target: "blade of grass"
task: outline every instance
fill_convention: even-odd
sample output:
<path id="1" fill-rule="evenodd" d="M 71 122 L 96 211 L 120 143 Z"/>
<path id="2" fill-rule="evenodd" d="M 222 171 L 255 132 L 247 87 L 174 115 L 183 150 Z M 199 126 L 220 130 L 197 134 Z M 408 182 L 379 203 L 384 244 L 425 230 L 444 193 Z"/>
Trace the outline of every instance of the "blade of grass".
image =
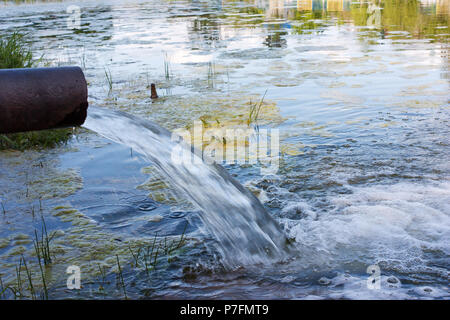
<path id="1" fill-rule="evenodd" d="M 127 295 L 124 281 L 123 276 L 122 267 L 121 269 L 119 258 L 117 254 L 116 255 L 117 262 L 119 273 L 119 278 L 121 282 L 121 284 L 125 298 L 126 299 L 128 299 Z"/>

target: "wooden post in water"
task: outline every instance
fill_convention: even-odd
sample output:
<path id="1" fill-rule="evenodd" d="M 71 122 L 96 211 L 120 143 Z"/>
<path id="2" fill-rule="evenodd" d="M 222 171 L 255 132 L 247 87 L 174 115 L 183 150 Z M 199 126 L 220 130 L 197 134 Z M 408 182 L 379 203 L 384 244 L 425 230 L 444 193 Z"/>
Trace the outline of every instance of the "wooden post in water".
<path id="1" fill-rule="evenodd" d="M 157 99 L 158 97 L 155 84 L 153 82 L 151 85 L 151 99 Z"/>
<path id="2" fill-rule="evenodd" d="M 86 80 L 82 71 L 79 67 L 60 67 L 54 68 L 7 69 L 0 70 L 0 133 L 9 133 L 75 126 L 83 124 L 86 118 L 88 105 L 87 97 L 88 93 Z"/>

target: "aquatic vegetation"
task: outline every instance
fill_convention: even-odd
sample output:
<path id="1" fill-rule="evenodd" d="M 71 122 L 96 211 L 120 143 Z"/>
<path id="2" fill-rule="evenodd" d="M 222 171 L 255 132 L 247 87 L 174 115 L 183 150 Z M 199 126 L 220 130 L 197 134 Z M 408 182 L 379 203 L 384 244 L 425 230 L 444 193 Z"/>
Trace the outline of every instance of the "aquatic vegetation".
<path id="1" fill-rule="evenodd" d="M 325 91 L 321 94 L 321 98 L 333 100 L 329 103 L 331 104 L 344 103 L 348 105 L 353 105 L 357 106 L 361 105 L 364 101 L 364 98 L 359 97 L 354 95 L 351 95 L 347 94 L 335 89 L 332 89 Z"/>
<path id="2" fill-rule="evenodd" d="M 176 95 L 168 96 L 148 104 L 148 92 L 140 89 L 149 81 L 136 79 L 132 82 L 126 83 L 116 90 L 121 97 L 116 102 L 114 107 L 127 112 L 145 117 L 149 117 L 154 121 L 182 136 L 186 142 L 194 145 L 198 148 L 204 150 L 226 150 L 230 151 L 233 146 L 233 141 L 243 148 L 238 147 L 238 152 L 245 151 L 245 147 L 249 146 L 250 137 L 256 135 L 258 126 L 274 127 L 284 122 L 286 118 L 282 117 L 276 102 L 267 99 L 267 90 L 262 95 L 250 94 L 246 91 L 232 91 L 226 94 L 219 92 L 208 92 L 208 94 L 198 94 L 187 97 Z M 150 197 L 159 202 L 170 204 L 174 204 L 178 201 L 178 197 L 174 196 L 169 187 L 156 189 L 157 183 L 153 186 L 154 181 L 149 181 L 139 187 L 151 191 Z M 203 64 L 200 70 L 205 71 L 215 79 L 219 70 L 225 73 L 227 69 L 214 63 Z M 244 132 L 247 135 L 245 139 L 226 137 L 228 129 Z M 248 155 L 239 153 L 238 158 L 240 162 L 247 161 Z M 184 81 L 179 80 L 181 85 L 198 85 L 198 82 Z M 199 122 L 203 133 L 199 135 L 194 135 L 194 130 L 198 129 Z M 186 137 L 185 132 L 189 133 Z"/>
<path id="3" fill-rule="evenodd" d="M 164 72 L 166 81 L 170 80 L 171 76 L 171 66 L 169 57 L 167 53 L 164 53 Z"/>
<path id="4" fill-rule="evenodd" d="M 31 296 L 32 300 L 36 300 L 36 295 L 35 290 L 33 284 L 31 272 L 28 267 L 26 261 L 24 257 L 22 256 L 23 265 L 25 269 L 26 272 L 29 285 L 28 289 L 29 289 Z M 20 263 L 19 265 L 19 271 L 20 269 Z"/>
<path id="5" fill-rule="evenodd" d="M 49 199 L 50 198 L 65 197 L 73 193 L 82 188 L 83 184 L 82 179 L 77 170 L 71 169 L 67 169 L 69 170 L 59 172 L 57 171 L 48 170 L 49 175 L 47 176 L 36 177 L 35 179 L 28 181 L 29 188 L 27 197 L 30 198 Z"/>
<path id="6" fill-rule="evenodd" d="M 187 221 L 181 235 L 178 239 L 170 239 L 167 237 L 160 238 L 158 241 L 156 233 L 153 240 L 150 244 L 140 245 L 136 248 L 136 253 L 129 245 L 129 250 L 133 258 L 134 263 L 134 267 L 138 268 L 143 265 L 147 274 L 151 271 L 155 271 L 158 262 L 157 258 L 160 253 L 162 258 L 163 256 L 169 262 L 179 249 L 183 247 L 186 241 L 186 232 L 188 224 Z"/>
<path id="7" fill-rule="evenodd" d="M 213 88 L 214 86 L 216 74 L 215 70 L 215 66 L 214 62 L 208 62 L 208 73 L 207 78 L 208 86 L 209 88 Z"/>
<path id="8" fill-rule="evenodd" d="M 262 104 L 263 106 L 264 99 L 267 93 L 267 90 L 266 90 L 259 103 L 254 103 L 250 102 L 250 109 L 247 121 L 247 125 L 250 126 L 250 124 L 255 123 L 258 121 L 259 113 L 260 115 Z"/>
<path id="9" fill-rule="evenodd" d="M 0 249 L 2 249 L 8 247 L 10 242 L 9 239 L 1 238 L 0 239 Z"/>
<path id="10" fill-rule="evenodd" d="M 41 217 L 42 223 L 41 236 L 39 237 L 36 229 L 34 233 L 35 234 L 35 238 L 33 242 L 34 247 L 37 258 L 39 261 L 43 261 L 44 265 L 49 265 L 52 261 L 52 255 L 50 251 L 50 243 L 53 238 L 55 234 L 54 233 L 49 236 L 47 230 L 47 228 L 43 216 Z"/>
<path id="11" fill-rule="evenodd" d="M 0 150 L 5 150 L 9 149 L 23 151 L 31 148 L 36 149 L 43 149 L 52 148 L 61 145 L 65 144 L 72 138 L 73 134 L 73 130 L 70 128 L 66 128 L 62 129 L 56 129 L 39 131 L 35 131 L 22 133 L 0 134 Z"/>
<path id="12" fill-rule="evenodd" d="M 5 296 L 7 289 L 13 295 L 14 299 L 26 299 L 30 298 L 35 301 L 38 297 L 37 292 L 37 288 L 42 289 L 41 296 L 42 299 L 48 299 L 48 292 L 47 281 L 44 269 L 44 267 L 51 264 L 50 242 L 53 236 L 48 235 L 44 217 L 41 217 L 42 230 L 42 234 L 40 238 L 35 228 L 35 239 L 33 242 L 35 256 L 37 261 L 38 269 L 37 269 L 36 265 L 30 265 L 26 260 L 24 255 L 32 256 L 30 255 L 23 246 L 18 254 L 21 254 L 17 265 L 13 266 L 15 273 L 15 278 L 10 278 L 6 284 L 2 279 L 1 285 L 2 291 L 0 297 L 8 298 Z M 19 234 L 14 239 L 22 239 L 28 236 Z M 22 271 L 25 271 L 26 277 L 26 282 L 24 280 Z M 15 255 L 11 255 L 11 252 L 7 252 L 10 257 Z M 17 245 L 12 249 L 17 249 Z M 35 280 L 38 276 L 39 281 Z"/>
<path id="13" fill-rule="evenodd" d="M 286 154 L 292 156 L 297 156 L 302 154 L 305 152 L 300 151 L 299 148 L 300 148 L 299 145 L 298 145 L 286 143 L 281 146 L 280 150 L 282 154 Z"/>
<path id="14" fill-rule="evenodd" d="M 164 272 L 174 257 L 181 253 L 187 241 L 186 235 L 187 223 L 181 236 L 167 237 L 160 237 L 156 235 L 147 239 L 133 239 L 118 241 L 108 233 L 103 231 L 91 220 L 69 206 L 62 205 L 54 208 L 55 218 L 72 217 L 63 221 L 69 222 L 72 226 L 64 231 L 58 230 L 47 230 L 47 224 L 42 216 L 40 233 L 35 229 L 33 244 L 33 249 L 24 248 L 14 255 L 8 255 L 8 259 L 20 256 L 16 264 L 9 264 L 9 268 L 2 262 L 2 272 L 6 272 L 10 275 L 5 280 L 2 276 L 0 286 L 0 298 L 11 299 L 50 299 L 50 291 L 66 285 L 65 268 L 74 264 L 80 267 L 83 273 L 83 283 L 93 281 L 99 276 L 103 285 L 99 289 L 104 297 L 115 295 L 112 288 L 108 288 L 108 278 L 115 275 L 123 298 L 127 299 L 129 295 L 127 289 L 130 285 L 123 272 L 132 273 L 144 272 L 149 277 L 159 271 Z M 80 228 L 77 221 L 81 219 L 89 222 Z M 18 234 L 14 238 L 23 238 L 27 235 Z M 5 256 L 0 255 L 3 262 L 7 260 Z"/>
<path id="15" fill-rule="evenodd" d="M 141 169 L 141 172 L 144 174 L 149 175 L 149 178 L 143 183 L 137 186 L 137 189 L 145 190 L 149 192 L 148 197 L 160 203 L 175 206 L 180 209 L 185 210 L 191 210 L 193 209 L 192 205 L 181 197 L 174 193 L 173 189 L 170 185 L 168 181 L 165 180 L 154 166 L 148 166 Z"/>
<path id="16" fill-rule="evenodd" d="M 119 257 L 120 256 L 116 255 L 117 263 L 117 265 L 119 273 L 120 284 L 123 290 L 125 300 L 126 299 L 128 299 L 126 291 L 126 287 L 124 281 L 122 269 L 120 265 Z"/>
<path id="17" fill-rule="evenodd" d="M 211 92 L 206 95 L 202 93 L 188 96 L 174 95 L 160 99 L 149 105 L 148 101 L 149 95 L 147 91 L 142 89 L 145 85 L 145 79 L 121 86 L 115 90 L 121 98 L 113 105 L 106 100 L 108 106 L 140 116 L 149 117 L 156 122 L 171 130 L 183 128 L 190 130 L 196 120 L 202 121 L 206 127 L 231 127 L 240 126 L 244 129 L 248 127 L 248 119 L 254 122 L 256 114 L 260 125 L 274 125 L 282 123 L 285 119 L 281 116 L 280 111 L 275 101 L 271 101 L 266 98 L 261 102 L 261 96 L 244 91 L 233 91 L 226 94 L 220 92 Z M 200 84 L 178 80 L 180 85 L 198 86 Z M 217 75 L 217 64 L 214 69 Z"/>
<path id="18" fill-rule="evenodd" d="M 109 92 L 111 92 L 113 88 L 113 82 L 111 72 L 109 68 L 105 68 L 105 76 L 109 90 Z"/>
<path id="19" fill-rule="evenodd" d="M 8 203 L 9 199 L 18 202 L 26 204 L 25 213 L 32 216 L 37 213 L 42 213 L 43 209 L 42 201 L 49 199 L 63 198 L 75 193 L 82 188 L 83 182 L 79 170 L 71 169 L 64 170 L 58 167 L 58 162 L 50 157 L 43 158 L 43 152 L 29 151 L 24 154 L 17 151 L 4 151 L 0 160 L 1 168 L 9 168 L 9 170 L 0 170 L 2 183 L 5 187 L 2 190 L 2 197 L 1 201 L 4 209 L 4 216 L 8 217 L 9 207 Z M 18 175 L 10 171 L 13 167 L 23 173 Z M 14 216 L 17 216 L 17 211 Z"/>
<path id="20" fill-rule="evenodd" d="M 4 36 L 0 37 L 0 69 L 23 68 L 29 68 L 34 66 L 37 61 L 33 60 L 33 55 L 31 50 L 28 45 L 25 41 L 23 33 L 14 32 L 8 36 Z"/>

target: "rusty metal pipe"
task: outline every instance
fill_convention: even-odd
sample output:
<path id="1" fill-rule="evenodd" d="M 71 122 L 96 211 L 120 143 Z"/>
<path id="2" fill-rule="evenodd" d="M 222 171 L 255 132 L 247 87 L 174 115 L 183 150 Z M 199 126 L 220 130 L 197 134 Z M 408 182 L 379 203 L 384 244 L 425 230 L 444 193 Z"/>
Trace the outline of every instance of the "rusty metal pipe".
<path id="1" fill-rule="evenodd" d="M 87 83 L 80 67 L 59 67 L 53 68 L 7 69 L 0 70 L 0 133 L 9 133 L 75 126 L 83 124 L 86 118 L 88 105 L 87 96 Z"/>

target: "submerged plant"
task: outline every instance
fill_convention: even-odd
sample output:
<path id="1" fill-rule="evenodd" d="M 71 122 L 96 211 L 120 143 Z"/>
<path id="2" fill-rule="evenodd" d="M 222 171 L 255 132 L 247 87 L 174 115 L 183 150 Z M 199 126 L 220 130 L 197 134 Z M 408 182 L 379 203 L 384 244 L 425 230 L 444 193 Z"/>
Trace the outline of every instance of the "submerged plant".
<path id="1" fill-rule="evenodd" d="M 49 237 L 47 230 L 44 218 L 42 217 L 41 237 L 38 237 L 38 234 L 36 229 L 35 232 L 35 238 L 33 242 L 35 250 L 36 255 L 38 259 L 39 263 L 41 263 L 41 259 L 43 261 L 44 265 L 48 265 L 52 262 L 50 248 L 50 243 L 53 238 L 55 234 L 56 233 L 52 233 Z"/>
<path id="2" fill-rule="evenodd" d="M 43 288 L 43 292 L 42 296 L 46 301 L 48 298 L 48 290 L 45 276 L 44 267 L 48 265 L 52 262 L 50 247 L 50 243 L 56 233 L 52 233 L 49 237 L 44 219 L 42 215 L 42 221 L 41 234 L 40 241 L 38 235 L 37 230 L 35 230 L 35 240 L 33 241 L 34 247 L 38 262 L 41 277 Z"/>
<path id="3" fill-rule="evenodd" d="M 34 231 L 35 237 L 33 241 L 34 252 L 36 256 L 37 264 L 32 264 L 30 267 L 22 254 L 18 264 L 15 268 L 16 274 L 16 278 L 14 282 L 10 283 L 6 288 L 1 291 L 5 292 L 8 288 L 16 299 L 26 299 L 31 298 L 33 301 L 39 298 L 47 300 L 49 297 L 47 279 L 45 269 L 48 265 L 52 263 L 52 257 L 50 247 L 50 243 L 56 234 L 54 231 L 49 235 L 45 221 L 43 216 L 41 216 L 42 221 L 41 230 L 41 234 L 39 235 L 37 230 Z M 37 272 L 40 277 L 41 282 L 37 285 L 41 291 L 39 297 L 38 294 L 37 288 L 33 280 L 33 273 L 36 273 L 36 268 L 38 268 Z M 22 273 L 24 269 L 26 276 L 26 281 Z M 28 288 L 29 294 L 24 294 Z"/>
<path id="4" fill-rule="evenodd" d="M 110 93 L 112 91 L 113 87 L 113 82 L 111 72 L 109 68 L 105 68 L 105 75 L 109 89 Z"/>
<path id="5" fill-rule="evenodd" d="M 171 72 L 170 61 L 168 56 L 167 53 L 164 53 L 164 66 L 165 78 L 166 80 L 170 80 L 171 76 Z"/>
<path id="6" fill-rule="evenodd" d="M 213 88 L 214 86 L 215 74 L 216 74 L 215 70 L 215 66 L 214 62 L 208 62 L 208 78 L 207 76 L 208 82 L 208 87 Z"/>
<path id="7" fill-rule="evenodd" d="M 128 299 L 126 291 L 126 289 L 123 276 L 122 267 L 121 269 L 119 258 L 117 254 L 116 253 L 117 264 L 118 268 L 119 276 L 120 283 L 122 287 L 125 299 Z"/>
<path id="8" fill-rule="evenodd" d="M 4 298 L 4 295 L 6 291 L 8 288 L 9 287 L 5 287 L 3 283 L 3 281 L 0 273 L 0 299 Z"/>
<path id="9" fill-rule="evenodd" d="M 187 228 L 188 224 L 187 222 L 182 233 L 179 239 L 168 239 L 166 236 L 162 239 L 157 240 L 157 235 L 155 235 L 153 240 L 151 244 L 138 247 L 138 249 L 135 254 L 129 246 L 130 251 L 134 260 L 134 264 L 136 267 L 143 266 L 148 276 L 151 271 L 155 271 L 158 263 L 158 257 L 166 256 L 168 262 L 171 262 L 171 257 L 175 254 L 176 250 L 181 249 L 185 243 L 186 239 L 185 235 Z"/>
<path id="10" fill-rule="evenodd" d="M 100 265 L 98 262 L 97 265 L 102 279 L 102 283 L 105 284 L 106 282 L 106 272 L 105 267 Z"/>
<path id="11" fill-rule="evenodd" d="M 33 283 L 32 281 L 32 277 L 31 272 L 28 267 L 26 261 L 24 257 L 22 255 L 22 259 L 25 270 L 27 274 L 27 277 L 29 285 L 29 289 L 31 296 L 32 299 L 35 300 L 36 300 L 36 295 Z"/>
<path id="12" fill-rule="evenodd" d="M 22 283 L 21 272 L 22 264 L 22 260 L 23 259 L 19 260 L 19 264 L 20 265 L 16 266 L 16 274 L 17 288 L 18 296 L 21 297 L 23 296 L 22 291 Z"/>
<path id="13" fill-rule="evenodd" d="M 130 245 L 128 247 L 131 254 L 134 260 L 134 263 L 135 267 L 139 267 L 139 257 L 142 247 L 139 247 L 136 253 L 136 255 L 133 251 Z"/>
<path id="14" fill-rule="evenodd" d="M 28 264 L 23 255 L 22 255 L 18 263 L 15 267 L 16 278 L 11 282 L 7 285 L 5 285 L 0 276 L 0 298 L 4 298 L 8 299 L 6 292 L 9 290 L 12 295 L 14 299 L 28 299 L 37 300 L 38 298 L 36 287 L 33 281 L 33 277 L 31 269 Z M 42 299 L 48 299 L 48 291 L 47 284 L 44 271 L 44 267 L 39 259 L 38 261 L 39 272 L 40 271 L 42 291 L 40 297 Z M 26 281 L 22 274 L 24 270 L 26 275 Z"/>
<path id="15" fill-rule="evenodd" d="M 258 118 L 267 92 L 267 88 L 264 94 L 259 103 L 255 102 L 256 103 L 252 103 L 250 100 L 250 108 L 249 115 L 247 120 L 247 124 L 249 127 L 249 125 L 258 121 Z"/>

